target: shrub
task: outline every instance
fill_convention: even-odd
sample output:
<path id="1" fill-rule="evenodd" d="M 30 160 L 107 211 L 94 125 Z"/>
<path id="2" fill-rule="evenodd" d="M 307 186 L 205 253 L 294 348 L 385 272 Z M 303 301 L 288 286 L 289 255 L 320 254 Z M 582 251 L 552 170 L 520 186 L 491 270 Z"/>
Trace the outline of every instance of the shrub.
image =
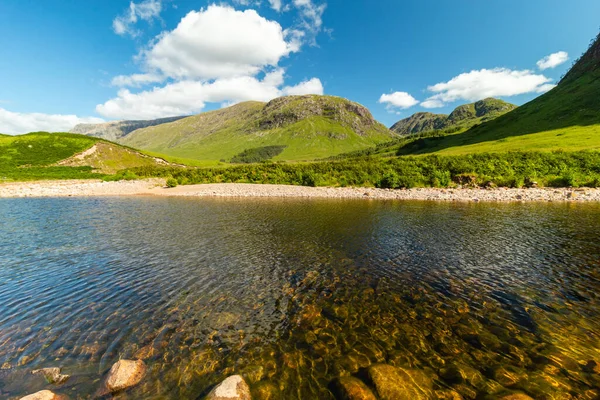
<path id="1" fill-rule="evenodd" d="M 176 178 L 171 177 L 166 180 L 166 186 L 169 188 L 173 188 L 178 186 L 178 182 Z"/>
<path id="2" fill-rule="evenodd" d="M 376 184 L 376 187 L 381 188 L 388 188 L 393 189 L 399 187 L 400 179 L 399 175 L 396 172 L 392 171 L 387 171 Z"/>

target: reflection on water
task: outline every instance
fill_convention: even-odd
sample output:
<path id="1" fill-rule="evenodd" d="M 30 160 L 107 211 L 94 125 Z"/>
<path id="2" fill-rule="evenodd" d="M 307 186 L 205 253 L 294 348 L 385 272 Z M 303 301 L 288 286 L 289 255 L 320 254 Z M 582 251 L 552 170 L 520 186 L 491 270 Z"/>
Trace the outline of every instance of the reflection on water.
<path id="1" fill-rule="evenodd" d="M 600 365 L 600 206 L 592 205 L 515 204 L 509 205 L 350 201 L 160 199 L 153 198 L 105 199 L 15 199 L 0 202 L 0 397 L 15 397 L 50 387 L 30 370 L 39 367 L 59 366 L 73 378 L 54 391 L 76 398 L 92 398 L 110 365 L 121 358 L 142 358 L 150 370 L 142 383 L 119 398 L 197 399 L 230 374 L 240 373 L 250 382 L 255 398 L 333 399 L 334 378 L 352 375 L 368 383 L 364 369 L 377 362 L 418 370 L 428 375 L 439 398 L 452 389 L 469 399 L 520 391 L 537 398 L 594 398 L 599 395 Z"/>

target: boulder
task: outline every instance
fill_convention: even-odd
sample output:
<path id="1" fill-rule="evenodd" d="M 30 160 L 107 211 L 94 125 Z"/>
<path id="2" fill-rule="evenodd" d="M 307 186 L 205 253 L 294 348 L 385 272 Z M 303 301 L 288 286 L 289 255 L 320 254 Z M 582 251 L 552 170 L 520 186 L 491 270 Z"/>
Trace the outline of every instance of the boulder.
<path id="1" fill-rule="evenodd" d="M 66 399 L 66 397 L 61 395 L 58 395 L 48 390 L 43 390 L 26 396 L 21 398 L 20 400 L 62 400 Z"/>
<path id="2" fill-rule="evenodd" d="M 34 370 L 33 369 L 32 374 L 37 375 L 43 375 L 47 382 L 51 384 L 55 384 L 59 385 L 64 383 L 71 377 L 68 375 L 61 374 L 61 369 L 57 367 L 53 367 L 51 368 L 45 368 Z"/>
<path id="3" fill-rule="evenodd" d="M 129 388 L 138 384 L 143 378 L 146 372 L 146 366 L 144 362 L 140 360 L 133 361 L 131 360 L 120 360 L 113 365 L 109 372 L 106 382 L 106 388 L 111 392 L 117 392 Z"/>
<path id="4" fill-rule="evenodd" d="M 213 389 L 206 398 L 208 400 L 251 400 L 250 388 L 241 375 L 234 375 L 227 378 Z"/>
<path id="5" fill-rule="evenodd" d="M 381 400 L 411 400 L 430 399 L 434 397 L 432 388 L 433 384 L 430 378 L 422 371 L 412 369 L 398 368 L 384 364 L 375 364 L 370 367 L 368 371 L 370 377 L 376 388 L 377 394 Z"/>
<path id="6" fill-rule="evenodd" d="M 334 382 L 334 386 L 339 398 L 343 400 L 376 400 L 375 396 L 365 383 L 358 379 L 350 376 L 346 376 L 338 379 Z"/>

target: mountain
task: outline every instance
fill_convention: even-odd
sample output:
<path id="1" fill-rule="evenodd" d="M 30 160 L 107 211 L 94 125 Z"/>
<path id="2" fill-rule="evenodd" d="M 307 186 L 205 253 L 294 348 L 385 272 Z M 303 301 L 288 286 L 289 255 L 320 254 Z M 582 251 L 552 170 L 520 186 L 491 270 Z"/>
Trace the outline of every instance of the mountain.
<path id="1" fill-rule="evenodd" d="M 555 88 L 510 112 L 484 124 L 475 127 L 461 134 L 419 140 L 404 147 L 399 154 L 409 154 L 438 152 L 448 154 L 461 154 L 479 152 L 489 152 L 525 150 L 552 151 L 557 150 L 571 151 L 586 150 L 600 150 L 600 34 L 592 43 L 587 51 L 573 66 Z"/>
<path id="2" fill-rule="evenodd" d="M 477 102 L 458 106 L 450 115 L 442 114 L 435 114 L 427 112 L 420 112 L 398 122 L 391 127 L 392 131 L 404 136 L 435 130 L 444 131 L 456 131 L 465 130 L 475 125 L 492 120 L 502 115 L 515 109 L 516 106 L 498 99 L 488 98 Z"/>
<path id="3" fill-rule="evenodd" d="M 103 174 L 111 174 L 123 169 L 143 166 L 168 165 L 169 163 L 159 157 L 153 157 L 114 143 L 95 138 L 77 134 L 36 132 L 24 135 L 12 136 L 0 135 L 0 180 L 9 179 L 16 179 L 20 180 L 37 179 L 86 178 L 98 177 L 98 173 Z"/>
<path id="4" fill-rule="evenodd" d="M 129 146 L 172 156 L 198 160 L 230 160 L 248 150 L 276 146 L 282 150 L 273 160 L 312 160 L 354 150 L 362 149 L 393 139 L 396 135 L 374 119 L 368 109 L 358 104 L 342 98 L 329 96 L 308 95 L 280 97 L 267 103 L 257 102 L 245 102 L 230 107 L 185 118 L 169 123 L 136 130 L 123 138 L 121 142 Z"/>
<path id="5" fill-rule="evenodd" d="M 130 120 L 118 121 L 96 124 L 78 124 L 69 132 L 72 133 L 83 134 L 88 136 L 92 136 L 111 141 L 116 141 L 138 129 L 157 125 L 172 122 L 185 117 L 186 116 L 179 116 L 152 120 Z"/>

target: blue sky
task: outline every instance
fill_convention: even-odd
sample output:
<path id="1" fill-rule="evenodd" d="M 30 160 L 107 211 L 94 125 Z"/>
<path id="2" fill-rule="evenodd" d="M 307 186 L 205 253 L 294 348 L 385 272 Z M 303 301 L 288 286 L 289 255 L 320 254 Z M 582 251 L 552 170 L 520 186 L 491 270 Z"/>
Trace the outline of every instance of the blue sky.
<path id="1" fill-rule="evenodd" d="M 43 0 L 1 0 L 0 13 L 0 133 L 22 133 L 35 130 L 68 130 L 76 123 L 120 119 L 146 119 L 211 110 L 245 100 L 267 100 L 285 94 L 320 93 L 346 97 L 367 106 L 378 120 L 389 125 L 418 111 L 448 113 L 458 105 L 492 95 L 520 105 L 552 87 L 599 31 L 600 2 L 596 0 L 541 0 L 469 1 L 421 0 L 410 1 L 388 0 L 366 1 L 330 0 L 232 0 L 217 2 L 182 0 Z"/>

